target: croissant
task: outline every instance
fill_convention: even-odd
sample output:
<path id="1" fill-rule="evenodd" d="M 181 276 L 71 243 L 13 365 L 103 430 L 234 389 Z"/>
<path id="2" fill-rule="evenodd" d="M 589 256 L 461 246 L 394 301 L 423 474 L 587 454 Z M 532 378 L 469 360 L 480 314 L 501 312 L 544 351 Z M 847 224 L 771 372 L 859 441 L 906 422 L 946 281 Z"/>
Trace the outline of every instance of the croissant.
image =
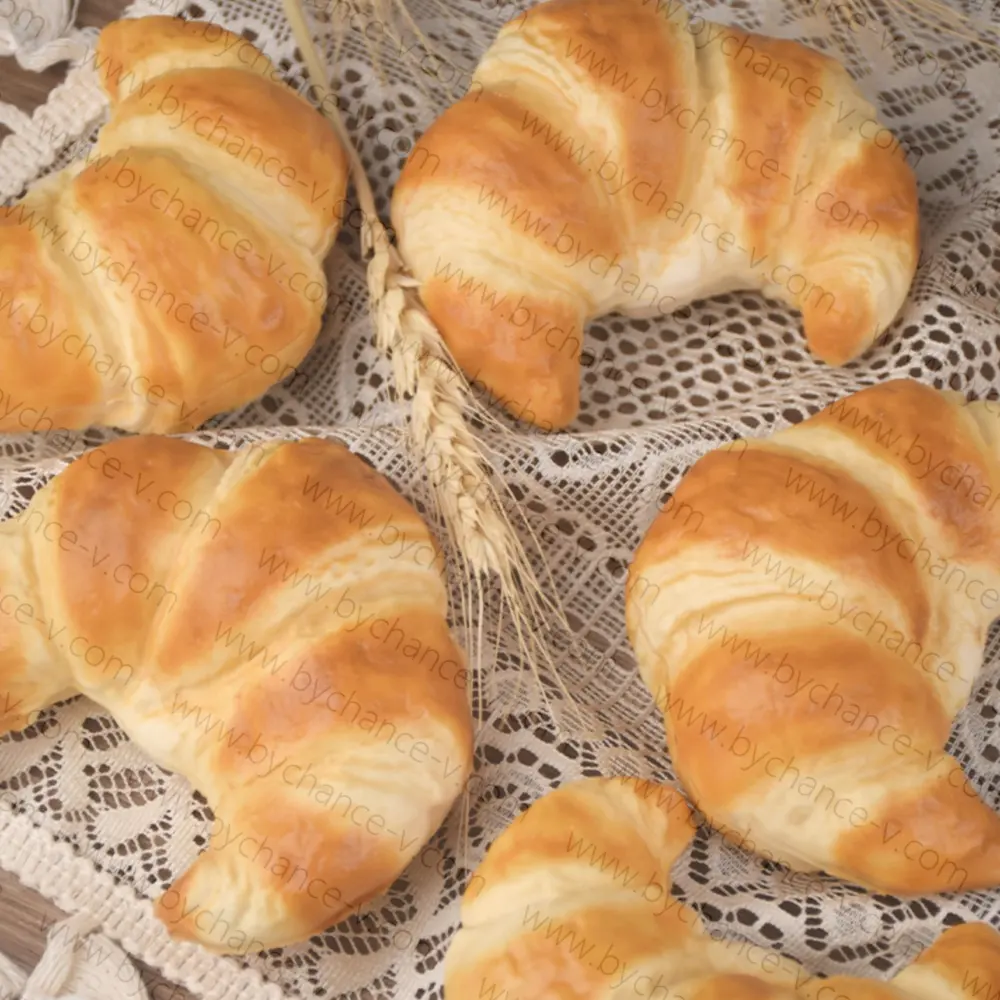
<path id="1" fill-rule="evenodd" d="M 440 824 L 471 772 L 472 734 L 463 656 L 449 633 L 441 556 L 420 516 L 382 477 L 339 444 L 314 439 L 224 452 L 167 437 L 130 437 L 86 453 L 39 491 L 24 511 L 0 527 L 0 627 L 0 733 L 22 730 L 48 705 L 80 693 L 106 708 L 156 763 L 189 779 L 215 813 L 209 846 L 155 903 L 155 911 L 173 937 L 197 941 L 218 953 L 246 953 L 300 941 L 340 920 L 389 886 Z"/>
<path id="2" fill-rule="evenodd" d="M 876 891 L 903 894 L 971 890 L 1000 885 L 1000 818 L 982 801 L 944 745 L 981 669 L 986 633 L 1000 601 L 1000 427 L 987 402 L 968 403 L 959 395 L 900 379 L 858 392 L 766 440 L 749 440 L 707 454 L 690 469 L 643 539 L 630 568 L 626 592 L 626 622 L 641 674 L 665 717 L 667 740 L 675 773 L 699 808 L 725 837 L 795 870 L 823 870 Z"/>
<path id="3" fill-rule="evenodd" d="M 81 160 L 36 184 L 20 202 L 0 210 L 0 432 L 76 429 L 98 424 L 134 431 L 171 432 L 194 428 L 211 416 L 247 403 L 279 380 L 290 386 L 305 377 L 296 368 L 317 337 L 328 293 L 322 262 L 337 233 L 346 189 L 347 158 L 328 123 L 306 101 L 280 82 L 280 71 L 250 43 L 215 24 L 159 16 L 117 21 L 102 30 L 93 61 L 113 109 L 93 151 Z"/>
<path id="4" fill-rule="evenodd" d="M 708 933 L 696 914 L 671 893 L 669 870 L 688 845 L 697 825 L 681 794 L 665 785 L 628 778 L 588 778 L 564 786 L 536 801 L 500 835 L 471 879 L 462 902 L 462 926 L 452 942 L 445 964 L 445 1000 L 522 1000 L 563 997 L 586 1000 L 633 997 L 681 1000 L 968 1000 L 970 987 L 1000 988 L 1000 935 L 983 923 L 953 926 L 887 985 L 847 976 L 816 978 L 795 961 L 717 928 Z"/>
<path id="5" fill-rule="evenodd" d="M 582 331 L 586 321 L 614 310 L 636 316 L 668 313 L 699 298 L 737 289 L 758 289 L 801 310 L 808 346 L 822 360 L 839 365 L 861 354 L 900 311 L 915 271 L 918 251 L 918 211 L 915 179 L 900 144 L 880 123 L 839 62 L 796 43 L 768 38 L 687 15 L 677 0 L 556 0 L 538 5 L 506 24 L 482 58 L 467 95 L 440 116 L 411 152 L 394 193 L 391 216 L 403 255 L 418 281 L 424 304 L 460 365 L 509 412 L 546 429 L 565 426 L 578 412 Z"/>

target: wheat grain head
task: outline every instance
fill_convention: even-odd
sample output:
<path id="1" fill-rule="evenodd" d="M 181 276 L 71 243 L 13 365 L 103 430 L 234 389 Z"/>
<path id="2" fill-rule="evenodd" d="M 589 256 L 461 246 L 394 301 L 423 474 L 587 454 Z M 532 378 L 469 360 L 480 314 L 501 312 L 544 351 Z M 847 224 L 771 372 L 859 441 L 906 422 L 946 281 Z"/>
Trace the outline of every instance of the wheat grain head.
<path id="1" fill-rule="evenodd" d="M 503 427 L 478 403 L 418 296 L 418 282 L 411 276 L 378 216 L 374 196 L 359 156 L 333 101 L 321 100 L 323 111 L 335 128 L 349 156 L 352 177 L 363 216 L 361 231 L 362 252 L 368 258 L 367 281 L 377 348 L 391 359 L 395 391 L 410 402 L 409 441 L 414 457 L 424 465 L 434 501 L 453 547 L 464 563 L 460 583 L 465 620 L 473 634 L 469 658 L 478 680 L 479 706 L 473 705 L 477 719 L 504 712 L 519 699 L 521 674 L 507 704 L 498 704 L 493 713 L 485 712 L 485 678 L 482 674 L 484 587 L 494 579 L 500 591 L 501 617 L 508 615 L 516 635 L 521 660 L 527 664 L 550 711 L 540 664 L 562 694 L 567 722 L 571 714 L 587 729 L 573 697 L 557 674 L 542 633 L 558 625 L 571 632 L 557 598 L 545 592 L 493 483 L 484 449 L 466 421 L 474 413 L 486 426 Z M 310 76 L 324 98 L 329 92 L 327 74 L 311 34 L 301 0 L 284 0 L 285 9 Z M 541 545 L 522 516 L 522 524 L 532 538 L 545 579 L 552 582 Z M 503 487 L 510 501 L 515 501 L 510 489 Z"/>

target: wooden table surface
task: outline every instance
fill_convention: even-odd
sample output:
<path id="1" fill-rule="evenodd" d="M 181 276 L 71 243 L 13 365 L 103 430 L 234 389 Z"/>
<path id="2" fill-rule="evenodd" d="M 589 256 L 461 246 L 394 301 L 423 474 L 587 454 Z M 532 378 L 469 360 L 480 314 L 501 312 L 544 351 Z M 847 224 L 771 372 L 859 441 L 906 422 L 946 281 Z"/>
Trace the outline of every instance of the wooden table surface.
<path id="1" fill-rule="evenodd" d="M 35 967 L 45 948 L 47 929 L 64 914 L 38 894 L 22 885 L 14 876 L 0 869 L 0 950 L 27 972 Z M 41 73 L 33 73 L 21 69 L 13 58 L 0 58 L 0 98 L 28 112 L 44 102 L 50 89 L 64 78 L 67 65 L 61 64 Z M 119 16 L 128 0 L 81 0 L 76 23 L 79 27 L 100 27 Z M 155 1000 L 192 1000 L 191 994 L 167 981 L 155 972 L 136 962 L 141 971 L 151 998 Z"/>

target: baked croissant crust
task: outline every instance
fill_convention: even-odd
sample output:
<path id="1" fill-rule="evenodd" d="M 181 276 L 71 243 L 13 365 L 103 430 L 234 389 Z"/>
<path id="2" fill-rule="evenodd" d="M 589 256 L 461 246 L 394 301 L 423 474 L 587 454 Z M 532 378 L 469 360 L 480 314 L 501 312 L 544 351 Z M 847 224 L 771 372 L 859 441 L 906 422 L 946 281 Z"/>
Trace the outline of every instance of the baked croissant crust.
<path id="1" fill-rule="evenodd" d="M 315 342 L 328 295 L 322 264 L 340 226 L 347 180 L 347 159 L 329 123 L 301 97 L 280 82 L 280 71 L 246 40 L 210 23 L 161 16 L 116 21 L 102 30 L 93 63 L 112 104 L 110 117 L 88 157 L 38 182 L 21 201 L 0 211 L 0 431 L 23 432 L 105 425 L 128 430 L 165 433 L 194 428 L 213 415 L 244 405 L 280 380 L 291 386 L 305 377 L 295 369 Z"/>
<path id="2" fill-rule="evenodd" d="M 402 253 L 419 283 L 423 301 L 461 367 L 511 412 L 546 429 L 563 427 L 578 413 L 582 333 L 587 320 L 615 311 L 637 316 L 666 314 L 698 298 L 738 289 L 757 289 L 802 311 L 806 340 L 817 358 L 839 365 L 861 354 L 898 314 L 913 278 L 918 256 L 917 186 L 903 150 L 838 62 L 806 47 L 688 16 L 678 0 L 555 0 L 533 7 L 504 26 L 476 69 L 468 94 L 442 114 L 412 150 L 393 195 L 392 218 Z"/>
<path id="3" fill-rule="evenodd" d="M 538 800 L 499 836 L 472 878 L 462 902 L 462 924 L 445 959 L 445 1000 L 623 1000 L 636 997 L 654 1000 L 952 1000 L 967 1000 L 969 984 L 1000 986 L 1000 935 L 985 924 L 967 924 L 947 929 L 934 944 L 886 984 L 847 976 L 816 978 L 796 962 L 715 926 L 709 934 L 693 911 L 671 895 L 670 868 L 687 847 L 696 825 L 679 791 L 657 783 L 619 778 L 592 778 L 570 783 Z"/>
<path id="4" fill-rule="evenodd" d="M 0 527 L 0 733 L 21 730 L 54 702 L 81 692 L 108 710 L 132 739 L 160 765 L 185 777 L 205 797 L 215 814 L 209 846 L 156 902 L 155 911 L 174 937 L 198 941 L 213 951 L 245 953 L 300 941 L 338 921 L 389 886 L 439 826 L 472 770 L 471 724 L 463 656 L 449 633 L 442 558 L 420 516 L 381 476 L 339 444 L 317 439 L 259 445 L 230 453 L 164 437 L 130 437 L 82 455 L 34 496 L 26 510 Z"/>
<path id="5" fill-rule="evenodd" d="M 626 591 L 626 624 L 643 679 L 663 712 L 674 771 L 698 807 L 725 836 L 765 857 L 800 870 L 824 870 L 876 891 L 906 895 L 1000 886 L 1000 820 L 971 786 L 957 760 L 944 749 L 957 714 L 966 703 L 982 665 L 986 632 L 1000 605 L 1000 425 L 994 405 L 900 379 L 861 391 L 766 439 L 741 441 L 706 455 L 690 469 L 651 527 L 633 558 Z"/>

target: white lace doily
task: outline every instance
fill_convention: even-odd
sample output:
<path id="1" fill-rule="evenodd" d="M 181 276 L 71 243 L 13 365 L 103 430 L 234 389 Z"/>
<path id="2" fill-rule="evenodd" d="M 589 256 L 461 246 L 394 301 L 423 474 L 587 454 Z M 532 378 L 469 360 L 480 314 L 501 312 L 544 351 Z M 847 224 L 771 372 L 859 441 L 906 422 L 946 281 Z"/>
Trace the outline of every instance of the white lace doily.
<path id="1" fill-rule="evenodd" d="M 879 378 L 907 376 L 981 397 L 1000 387 L 1000 51 L 927 28 L 898 3 L 852 0 L 864 21 L 847 22 L 834 0 L 736 0 L 727 4 L 694 1 L 691 11 L 773 35 L 798 39 L 841 58 L 910 153 L 920 182 L 923 256 L 920 271 L 901 319 L 864 359 L 837 370 L 809 359 L 795 313 L 754 293 L 719 296 L 668 319 L 602 318 L 586 332 L 581 414 L 569 433 L 546 435 L 521 428 L 486 438 L 541 544 L 575 637 L 553 632 L 548 641 L 559 672 L 594 722 L 585 740 L 557 727 L 505 633 L 492 670 L 494 704 L 515 702 L 514 711 L 483 726 L 470 793 L 471 821 L 467 845 L 458 843 L 458 809 L 390 891 L 343 924 L 301 945 L 243 958 L 214 958 L 194 945 L 174 944 L 152 917 L 150 904 L 207 843 L 211 814 L 186 783 L 149 763 L 108 716 L 83 698 L 54 707 L 26 732 L 0 739 L 0 863 L 69 912 L 89 910 L 127 950 L 202 997 L 218 1000 L 276 997 L 427 1000 L 441 997 L 441 962 L 458 917 L 457 899 L 470 870 L 499 831 L 527 804 L 560 782 L 587 775 L 625 773 L 672 780 L 659 714 L 639 680 L 623 626 L 623 582 L 628 560 L 665 497 L 695 458 L 737 434 L 761 435 Z M 1000 893 L 971 893 L 904 901 L 862 893 L 831 878 L 796 879 L 702 831 L 675 870 L 675 884 L 709 924 L 722 924 L 794 957 L 815 972 L 886 976 L 954 920 L 983 919 L 1000 927 Z M 429 493 L 400 446 L 404 412 L 389 396 L 390 367 L 373 348 L 356 230 L 347 225 L 331 260 L 333 297 L 326 329 L 291 390 L 278 386 L 241 412 L 218 418 L 191 439 L 233 446 L 249 440 L 319 433 L 343 438 L 425 510 Z M 442 59 L 432 59 L 408 30 L 399 43 L 386 42 L 376 69 L 355 30 L 335 66 L 335 87 L 386 219 L 391 188 L 416 137 L 461 90 L 499 25 L 528 5 L 521 0 L 410 0 L 410 9 Z M 85 61 L 0 148 L 0 192 L 9 202 L 31 180 L 68 162 L 92 139 L 103 107 L 92 68 Z M 1000 809 L 1000 630 L 994 630 L 980 681 L 948 744 L 985 800 Z M 6 512 L 18 510 L 66 458 L 113 435 L 91 432 L 0 440 L 0 499 Z M 262 47 L 298 90 L 308 86 L 278 0 L 198 0 L 183 15 L 214 18 Z M 321 40 L 332 53 L 331 19 L 348 15 L 347 0 L 333 1 L 330 16 L 310 5 Z M 128 14 L 174 13 L 174 0 L 142 0 Z M 487 649 L 499 614 L 494 594 L 486 609 Z M 966 7 L 986 32 L 985 12 Z"/>

